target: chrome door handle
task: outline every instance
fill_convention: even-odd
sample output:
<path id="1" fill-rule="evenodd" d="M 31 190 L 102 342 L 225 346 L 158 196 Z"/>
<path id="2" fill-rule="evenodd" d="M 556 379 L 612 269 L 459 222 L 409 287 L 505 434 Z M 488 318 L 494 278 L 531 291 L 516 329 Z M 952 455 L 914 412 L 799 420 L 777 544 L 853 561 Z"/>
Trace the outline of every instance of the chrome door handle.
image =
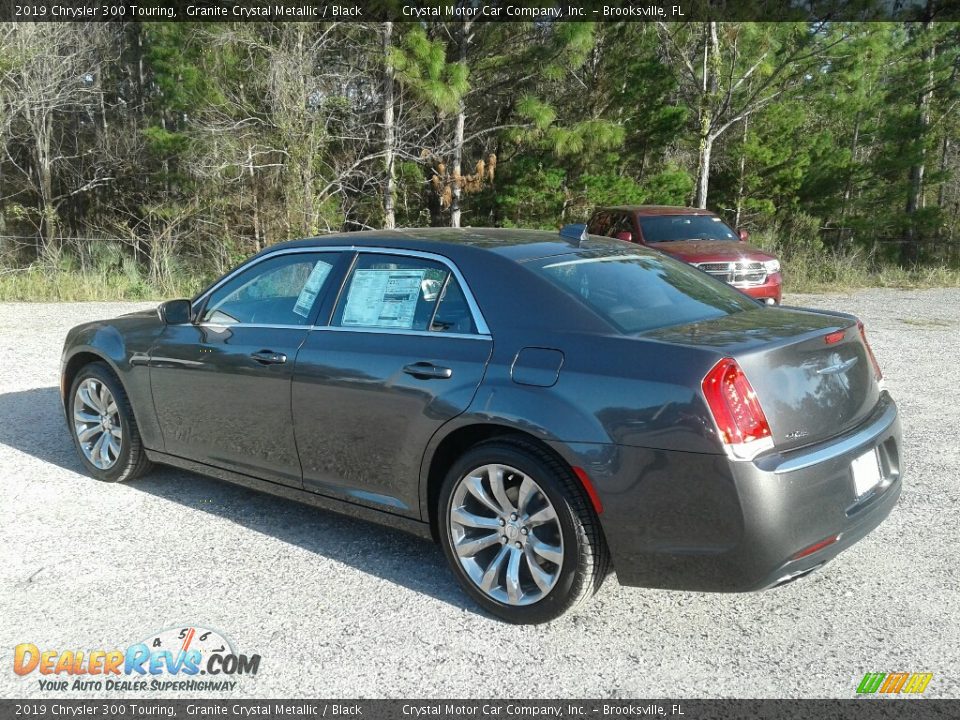
<path id="1" fill-rule="evenodd" d="M 427 362 L 418 362 L 404 366 L 403 371 L 407 374 L 420 379 L 448 379 L 452 377 L 453 372 L 451 368 L 437 366 Z"/>
<path id="2" fill-rule="evenodd" d="M 257 362 L 264 365 L 279 364 L 284 364 L 287 360 L 287 356 L 282 353 L 275 352 L 268 350 L 263 350 L 253 353 L 249 356 Z"/>

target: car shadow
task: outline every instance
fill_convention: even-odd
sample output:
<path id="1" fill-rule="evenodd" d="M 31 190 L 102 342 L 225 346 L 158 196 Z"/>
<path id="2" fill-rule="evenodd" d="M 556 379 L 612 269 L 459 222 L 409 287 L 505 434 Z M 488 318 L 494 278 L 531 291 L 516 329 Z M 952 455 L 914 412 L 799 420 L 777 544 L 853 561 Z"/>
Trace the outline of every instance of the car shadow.
<path id="1" fill-rule="evenodd" d="M 195 508 L 341 563 L 473 613 L 483 614 L 461 591 L 448 569 L 441 549 L 433 543 L 387 527 L 348 517 L 169 466 L 158 466 L 147 476 L 123 485 L 187 507 Z M 0 394 L 0 443 L 44 461 L 87 476 L 68 433 L 56 386 Z"/>

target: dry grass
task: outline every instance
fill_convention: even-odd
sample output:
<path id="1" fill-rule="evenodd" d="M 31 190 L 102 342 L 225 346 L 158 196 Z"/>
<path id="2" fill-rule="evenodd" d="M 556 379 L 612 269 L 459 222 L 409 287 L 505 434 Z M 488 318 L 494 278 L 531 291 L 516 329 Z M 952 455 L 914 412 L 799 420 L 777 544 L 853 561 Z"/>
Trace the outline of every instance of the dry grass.
<path id="1" fill-rule="evenodd" d="M 35 267 L 18 270 L 0 269 L 0 301 L 94 301 L 163 299 L 193 296 L 203 284 L 196 278 L 174 278 L 157 286 L 146 282 L 143 278 L 119 272 L 65 271 L 52 271 Z"/>
<path id="2" fill-rule="evenodd" d="M 881 263 L 859 250 L 839 252 L 816 248 L 794 247 L 790 249 L 781 246 L 769 236 L 761 236 L 750 239 L 756 244 L 776 254 L 782 261 L 786 292 L 813 293 L 876 287 L 911 288 L 960 287 L 960 270 L 943 267 L 904 268 L 896 265 Z M 159 285 L 150 283 L 137 272 L 128 272 L 64 269 L 46 269 L 39 265 L 23 269 L 0 269 L 0 301 L 93 301 L 166 299 L 192 296 L 207 283 L 200 275 L 175 274 Z"/>
<path id="3" fill-rule="evenodd" d="M 801 293 L 840 291 L 862 288 L 880 287 L 909 289 L 913 288 L 960 287 L 960 269 L 937 266 L 904 267 L 872 257 L 862 249 L 836 251 L 810 245 L 785 247 L 770 236 L 759 234 L 751 238 L 751 242 L 777 255 L 783 265 L 785 291 Z"/>

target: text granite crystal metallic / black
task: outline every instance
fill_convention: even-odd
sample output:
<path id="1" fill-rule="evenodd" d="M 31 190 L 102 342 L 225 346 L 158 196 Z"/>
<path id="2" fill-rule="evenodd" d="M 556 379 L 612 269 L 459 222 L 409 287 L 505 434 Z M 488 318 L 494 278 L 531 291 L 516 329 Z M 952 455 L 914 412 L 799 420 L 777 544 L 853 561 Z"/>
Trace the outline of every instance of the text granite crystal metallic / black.
<path id="1" fill-rule="evenodd" d="M 355 233 L 279 244 L 261 252 L 190 301 L 171 300 L 157 309 L 81 325 L 68 332 L 63 354 L 61 387 L 67 422 L 86 469 L 102 481 L 130 480 L 162 462 L 406 530 L 439 541 L 460 584 L 483 608 L 511 622 L 542 622 L 555 618 L 594 592 L 612 568 L 622 584 L 701 591 L 751 591 L 779 585 L 815 570 L 876 527 L 893 508 L 901 489 L 901 433 L 896 406 L 885 390 L 862 324 L 852 315 L 761 305 L 732 287 L 653 249 L 591 235 L 571 240 L 542 231 L 436 228 Z"/>

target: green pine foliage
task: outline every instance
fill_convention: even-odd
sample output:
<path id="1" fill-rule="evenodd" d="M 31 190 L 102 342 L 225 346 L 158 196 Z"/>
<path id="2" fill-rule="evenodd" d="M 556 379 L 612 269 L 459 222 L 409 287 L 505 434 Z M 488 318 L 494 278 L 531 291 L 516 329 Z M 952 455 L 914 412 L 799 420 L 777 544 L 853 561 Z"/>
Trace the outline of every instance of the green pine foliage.
<path id="1" fill-rule="evenodd" d="M 692 204 L 707 127 L 713 135 L 706 204 L 783 256 L 788 286 L 955 283 L 960 266 L 960 23 L 914 22 L 653 24 L 649 22 L 396 22 L 389 34 L 373 23 L 165 23 L 8 25 L 0 38 L 0 298 L 152 297 L 189 293 L 265 245 L 308 234 L 378 228 L 384 223 L 386 97 L 393 96 L 393 210 L 397 227 L 451 224 L 453 190 L 458 188 L 462 225 L 549 228 L 585 220 L 595 206 L 618 204 Z"/>

